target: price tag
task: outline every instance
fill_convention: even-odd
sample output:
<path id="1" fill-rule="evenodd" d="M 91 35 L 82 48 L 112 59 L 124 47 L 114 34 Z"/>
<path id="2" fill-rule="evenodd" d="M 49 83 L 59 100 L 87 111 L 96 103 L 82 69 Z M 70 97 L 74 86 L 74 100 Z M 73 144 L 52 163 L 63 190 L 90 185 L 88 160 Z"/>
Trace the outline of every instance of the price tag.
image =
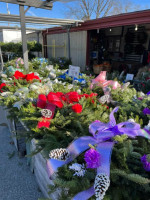
<path id="1" fill-rule="evenodd" d="M 74 77 L 74 78 L 78 78 L 79 76 L 80 71 L 80 67 L 76 66 L 69 65 L 69 71 L 68 75 Z"/>
<path id="2" fill-rule="evenodd" d="M 127 74 L 126 77 L 126 81 L 128 81 L 133 80 L 134 74 Z"/>

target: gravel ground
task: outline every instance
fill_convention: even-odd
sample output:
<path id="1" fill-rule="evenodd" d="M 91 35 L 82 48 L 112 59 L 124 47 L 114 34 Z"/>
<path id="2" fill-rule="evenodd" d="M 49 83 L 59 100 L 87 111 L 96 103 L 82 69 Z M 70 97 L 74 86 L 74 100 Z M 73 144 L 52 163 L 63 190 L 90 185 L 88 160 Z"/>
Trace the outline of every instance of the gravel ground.
<path id="1" fill-rule="evenodd" d="M 43 196 L 39 189 L 34 175 L 30 170 L 29 166 L 27 166 L 27 162 L 26 158 L 19 158 L 18 155 L 17 151 L 12 141 L 9 130 L 7 126 L 5 126 L 6 120 L 3 112 L 1 107 L 0 110 L 0 200 L 38 200 L 38 198 L 42 198 Z"/>

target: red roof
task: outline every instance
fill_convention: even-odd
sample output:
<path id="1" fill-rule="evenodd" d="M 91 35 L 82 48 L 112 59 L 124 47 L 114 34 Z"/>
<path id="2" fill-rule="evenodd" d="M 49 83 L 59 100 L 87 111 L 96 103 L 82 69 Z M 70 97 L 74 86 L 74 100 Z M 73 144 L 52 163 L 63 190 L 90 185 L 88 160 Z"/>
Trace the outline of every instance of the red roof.
<path id="1" fill-rule="evenodd" d="M 101 18 L 97 19 L 89 20 L 82 23 L 81 22 L 81 26 L 75 27 L 70 30 L 72 32 L 78 31 L 89 30 L 97 29 L 114 27 L 131 25 L 140 24 L 145 24 L 150 23 L 150 10 L 143 10 L 145 11 L 141 11 L 135 12 L 122 14 L 106 17 Z M 53 27 L 55 28 L 50 28 L 47 30 L 43 31 L 43 34 L 50 34 L 63 33 L 67 31 L 65 30 L 60 27 Z"/>

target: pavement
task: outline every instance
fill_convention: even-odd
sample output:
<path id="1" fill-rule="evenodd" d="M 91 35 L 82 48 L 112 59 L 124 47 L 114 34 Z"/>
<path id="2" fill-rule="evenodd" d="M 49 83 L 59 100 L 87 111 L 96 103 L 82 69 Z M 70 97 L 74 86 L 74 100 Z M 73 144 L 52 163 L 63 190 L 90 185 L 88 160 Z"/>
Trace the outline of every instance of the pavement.
<path id="1" fill-rule="evenodd" d="M 38 200 L 38 199 L 43 197 L 43 196 L 39 188 L 34 175 L 30 170 L 29 166 L 27 166 L 27 162 L 26 158 L 19 158 L 17 151 L 11 137 L 11 135 L 7 126 L 7 121 L 4 114 L 2 107 L 0 107 L 0 200 Z"/>

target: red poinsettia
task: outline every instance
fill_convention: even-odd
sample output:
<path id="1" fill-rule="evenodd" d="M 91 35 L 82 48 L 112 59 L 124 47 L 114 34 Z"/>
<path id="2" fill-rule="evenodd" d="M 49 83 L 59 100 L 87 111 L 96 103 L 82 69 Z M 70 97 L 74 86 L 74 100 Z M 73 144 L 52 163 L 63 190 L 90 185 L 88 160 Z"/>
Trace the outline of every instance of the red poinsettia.
<path id="1" fill-rule="evenodd" d="M 35 73 L 29 73 L 31 74 L 27 74 L 25 78 L 27 81 L 32 81 L 34 79 L 40 80 L 41 79 L 37 76 L 33 74 Z"/>
<path id="2" fill-rule="evenodd" d="M 56 94 L 61 100 L 65 102 L 66 101 L 66 97 L 64 93 L 60 92 L 56 92 Z"/>
<path id="3" fill-rule="evenodd" d="M 83 97 L 88 98 L 89 96 L 89 94 L 84 94 L 80 95 L 81 99 Z"/>
<path id="4" fill-rule="evenodd" d="M 38 122 L 38 125 L 37 126 L 39 129 L 43 127 L 49 128 L 50 124 L 50 120 L 43 117 L 43 120 Z"/>
<path id="5" fill-rule="evenodd" d="M 50 92 L 47 96 L 47 98 L 48 102 L 60 108 L 64 107 L 63 106 L 63 104 L 59 96 L 55 95 L 57 94 L 53 92 Z"/>
<path id="6" fill-rule="evenodd" d="M 79 102 L 79 100 L 81 97 L 77 92 L 73 91 L 74 92 L 70 92 L 66 93 L 66 96 L 65 94 L 67 102 L 71 104 L 71 103 L 78 102 Z"/>
<path id="7" fill-rule="evenodd" d="M 26 79 L 26 81 L 31 81 L 35 79 L 40 80 L 40 78 L 33 73 L 32 73 L 25 75 L 21 72 L 20 71 L 16 71 L 14 75 L 13 76 L 17 79 Z"/>
<path id="8" fill-rule="evenodd" d="M 2 93 L 3 92 L 2 88 L 7 85 L 5 83 L 1 83 L 0 86 L 0 92 Z"/>
<path id="9" fill-rule="evenodd" d="M 99 95 L 96 93 L 92 93 L 88 96 L 91 97 L 93 97 Z"/>
<path id="10" fill-rule="evenodd" d="M 27 76 L 22 73 L 23 72 L 17 71 L 15 71 L 15 74 L 13 76 L 17 79 L 23 79 Z"/>
<path id="11" fill-rule="evenodd" d="M 45 107 L 47 103 L 47 98 L 44 94 L 40 94 L 38 97 L 37 102 L 37 107 L 42 108 L 42 109 L 45 108 Z"/>
<path id="12" fill-rule="evenodd" d="M 75 105 L 71 105 L 73 106 L 71 107 L 74 112 L 77 113 L 81 113 L 82 111 L 82 105 L 78 104 L 73 104 Z"/>

